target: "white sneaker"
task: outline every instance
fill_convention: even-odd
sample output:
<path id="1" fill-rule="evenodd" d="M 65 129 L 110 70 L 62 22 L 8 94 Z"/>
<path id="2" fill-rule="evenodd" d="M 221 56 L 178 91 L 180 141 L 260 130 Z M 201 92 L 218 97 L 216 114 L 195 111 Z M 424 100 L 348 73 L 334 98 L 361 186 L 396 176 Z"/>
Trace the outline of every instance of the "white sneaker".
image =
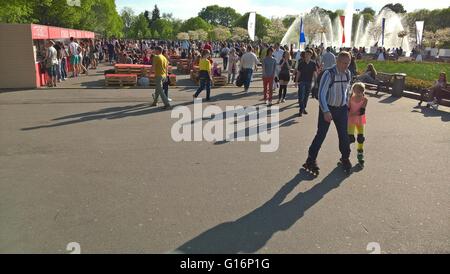
<path id="1" fill-rule="evenodd" d="M 170 102 L 174 101 L 170 98 L 168 98 L 168 101 Z"/>
<path id="2" fill-rule="evenodd" d="M 284 103 L 287 101 L 283 98 L 281 102 Z"/>

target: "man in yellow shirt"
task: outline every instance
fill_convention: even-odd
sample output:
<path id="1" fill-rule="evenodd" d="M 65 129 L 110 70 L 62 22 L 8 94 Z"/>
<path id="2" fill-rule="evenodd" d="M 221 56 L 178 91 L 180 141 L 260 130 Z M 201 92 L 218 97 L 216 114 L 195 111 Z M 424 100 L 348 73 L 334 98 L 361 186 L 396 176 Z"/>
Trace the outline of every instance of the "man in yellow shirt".
<path id="1" fill-rule="evenodd" d="M 199 66 L 199 73 L 200 85 L 196 92 L 192 97 L 197 98 L 200 93 L 206 88 L 206 101 L 210 101 L 210 94 L 212 78 L 211 71 L 212 66 L 208 58 L 210 57 L 210 51 L 206 49 L 205 48 L 202 52 L 202 58 L 200 59 Z"/>
<path id="2" fill-rule="evenodd" d="M 167 75 L 167 71 L 168 63 L 167 59 L 162 55 L 162 48 L 158 46 L 155 49 L 155 54 L 153 57 L 152 71 L 155 75 L 155 90 L 154 101 L 152 106 L 156 106 L 160 95 L 166 109 L 171 107 L 167 97 L 163 91 L 163 84 L 166 79 Z"/>

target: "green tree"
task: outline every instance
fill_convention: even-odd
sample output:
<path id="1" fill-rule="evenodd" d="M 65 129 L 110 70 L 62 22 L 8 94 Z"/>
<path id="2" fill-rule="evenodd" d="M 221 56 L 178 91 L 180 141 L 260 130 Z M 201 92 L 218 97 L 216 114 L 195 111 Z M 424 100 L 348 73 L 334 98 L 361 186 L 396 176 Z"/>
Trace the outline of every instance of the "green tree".
<path id="1" fill-rule="evenodd" d="M 222 26 L 218 26 L 214 28 L 209 32 L 209 39 L 215 41 L 224 41 L 228 40 L 231 36 L 231 32 L 230 32 L 229 28 Z"/>
<path id="2" fill-rule="evenodd" d="M 296 18 L 296 16 L 292 15 L 289 15 L 285 16 L 282 20 L 283 24 L 285 28 L 289 28 L 295 20 Z"/>
<path id="3" fill-rule="evenodd" d="M 414 31 L 415 21 L 425 21 L 424 27 L 426 31 L 436 32 L 436 30 L 445 28 L 450 26 L 450 7 L 445 9 L 441 9 L 431 10 L 423 9 L 415 11 L 406 15 L 407 23 L 408 25 L 413 27 Z"/>
<path id="4" fill-rule="evenodd" d="M 255 32 L 257 37 L 261 39 L 267 35 L 267 31 L 270 25 L 270 20 L 261 15 L 257 14 L 256 15 L 256 21 Z M 246 13 L 237 20 L 234 24 L 235 27 L 240 27 L 246 29 L 247 29 L 248 25 L 248 23 L 249 13 Z"/>
<path id="5" fill-rule="evenodd" d="M 2 8 L 0 8 L 0 23 L 32 23 L 31 15 L 32 17 L 34 3 L 26 0 L 3 0 L 2 3 Z"/>
<path id="6" fill-rule="evenodd" d="M 265 40 L 272 43 L 281 42 L 287 30 L 287 29 L 284 25 L 282 19 L 278 18 L 272 18 L 269 26 L 267 31 L 267 35 Z"/>
<path id="7" fill-rule="evenodd" d="M 46 25 L 95 31 L 103 34 L 107 36 L 112 35 L 120 37 L 123 31 L 123 23 L 121 18 L 116 9 L 115 0 L 85 0 L 81 1 L 81 6 L 69 6 L 65 0 L 44 0 L 34 1 L 12 0 L 2 0 L 2 7 L 0 10 L 0 18 L 2 22 L 15 23 L 36 23 Z"/>
<path id="8" fill-rule="evenodd" d="M 372 14 L 370 15 L 375 16 L 376 13 L 375 10 L 370 7 L 368 7 L 364 8 L 361 12 L 363 14 Z"/>
<path id="9" fill-rule="evenodd" d="M 173 32 L 172 23 L 166 19 L 158 19 L 153 23 L 152 28 L 154 31 L 158 32 L 160 40 L 161 39 L 171 39 L 173 36 Z"/>
<path id="10" fill-rule="evenodd" d="M 242 40 L 249 39 L 248 33 L 247 29 L 246 29 L 239 27 L 234 27 L 232 30 L 232 39 L 236 41 L 238 40 Z"/>
<path id="11" fill-rule="evenodd" d="M 161 18 L 160 15 L 160 11 L 157 6 L 158 5 L 155 5 L 153 10 L 152 12 L 152 16 L 151 21 L 152 23 Z"/>
<path id="12" fill-rule="evenodd" d="M 199 17 L 194 17 L 185 21 L 181 26 L 179 31 L 181 32 L 185 32 L 201 29 L 208 31 L 213 27 L 211 25 L 201 18 Z"/>
<path id="13" fill-rule="evenodd" d="M 406 11 L 403 6 L 402 4 L 398 3 L 394 4 L 389 4 L 385 5 L 382 9 L 387 8 L 391 9 L 393 12 L 398 13 L 406 13 Z"/>
<path id="14" fill-rule="evenodd" d="M 141 39 L 148 38 L 151 36 L 150 29 L 149 31 L 147 20 L 145 17 L 144 13 L 140 13 L 133 22 L 131 27 L 131 31 L 133 38 Z"/>
<path id="15" fill-rule="evenodd" d="M 134 20 L 136 16 L 135 16 L 134 12 L 131 8 L 127 7 L 124 7 L 121 11 L 120 15 L 122 19 L 123 25 L 123 29 L 124 37 L 130 37 L 131 33 L 131 27 Z"/>
<path id="16" fill-rule="evenodd" d="M 151 21 L 150 14 L 148 10 L 145 10 L 144 12 L 144 16 L 148 23 L 149 28 L 151 25 Z"/>
<path id="17" fill-rule="evenodd" d="M 234 21 L 236 21 L 241 15 L 234 10 L 233 8 L 227 7 L 221 7 L 217 5 L 212 5 L 202 9 L 199 13 L 198 16 L 203 19 L 210 24 L 216 26 L 221 25 L 227 27 L 231 27 Z"/>
<path id="18" fill-rule="evenodd" d="M 330 19 L 332 22 L 339 16 L 343 16 L 345 13 L 345 11 L 341 9 L 338 9 L 333 12 L 334 11 L 327 11 L 328 15 L 329 15 Z"/>
<path id="19" fill-rule="evenodd" d="M 176 38 L 179 40 L 189 40 L 189 34 L 185 32 L 181 32 L 177 34 Z"/>

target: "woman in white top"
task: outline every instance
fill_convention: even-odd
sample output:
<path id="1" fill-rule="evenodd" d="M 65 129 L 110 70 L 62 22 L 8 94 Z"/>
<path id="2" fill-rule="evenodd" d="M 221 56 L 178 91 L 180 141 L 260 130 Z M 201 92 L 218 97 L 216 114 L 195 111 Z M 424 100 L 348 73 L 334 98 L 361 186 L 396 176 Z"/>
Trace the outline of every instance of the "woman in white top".
<path id="1" fill-rule="evenodd" d="M 236 53 L 236 52 L 235 48 L 231 48 L 229 55 L 228 66 L 228 84 L 232 84 L 234 83 L 236 74 L 238 69 L 238 65 L 237 65 L 240 58 L 239 57 Z"/>

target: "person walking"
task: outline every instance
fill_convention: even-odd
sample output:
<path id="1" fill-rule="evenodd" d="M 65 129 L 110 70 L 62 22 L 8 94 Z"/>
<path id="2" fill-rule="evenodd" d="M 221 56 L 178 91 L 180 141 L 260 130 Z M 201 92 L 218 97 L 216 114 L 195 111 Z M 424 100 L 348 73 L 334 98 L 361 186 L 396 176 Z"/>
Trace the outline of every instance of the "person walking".
<path id="1" fill-rule="evenodd" d="M 56 87 L 57 75 L 57 67 L 58 65 L 57 50 L 54 48 L 55 42 L 51 40 L 47 43 L 46 57 L 45 55 L 45 62 L 49 78 L 49 81 L 48 86 L 51 87 Z"/>
<path id="2" fill-rule="evenodd" d="M 273 53 L 273 49 L 268 47 L 266 55 L 262 62 L 262 76 L 263 80 L 264 98 L 265 103 L 269 106 L 273 105 L 272 104 L 273 86 L 273 81 L 275 76 L 276 66 L 277 64 L 275 59 L 272 55 Z"/>
<path id="3" fill-rule="evenodd" d="M 324 70 L 330 68 L 336 64 L 336 59 L 335 55 L 331 52 L 331 47 L 327 47 L 326 51 L 322 56 L 322 65 Z"/>
<path id="4" fill-rule="evenodd" d="M 65 47 L 63 43 L 62 42 L 58 42 L 60 47 L 61 64 L 60 69 L 61 67 L 61 73 L 60 71 L 61 76 L 61 80 L 64 81 L 66 80 L 67 76 L 66 64 L 67 62 L 67 52 Z"/>
<path id="5" fill-rule="evenodd" d="M 350 53 L 343 51 L 337 56 L 337 64 L 324 72 L 320 82 L 319 91 L 319 105 L 320 105 L 318 121 L 318 128 L 316 134 L 310 147 L 309 147 L 307 160 L 303 166 L 306 170 L 311 172 L 315 175 L 319 175 L 319 168 L 316 160 L 320 149 L 326 137 L 331 121 L 333 121 L 337 129 L 339 141 L 339 149 L 341 153 L 341 157 L 340 162 L 347 173 L 350 172 L 352 165 L 349 159 L 351 152 L 349 138 L 347 131 L 348 125 L 348 92 L 350 88 L 351 75 L 348 69 L 351 59 Z"/>
<path id="6" fill-rule="evenodd" d="M 279 79 L 280 83 L 279 94 L 279 98 L 278 103 L 282 102 L 283 104 L 285 100 L 287 92 L 287 87 L 289 83 L 291 75 L 291 62 L 290 57 L 291 55 L 289 51 L 285 51 L 283 54 L 283 59 L 279 62 L 280 66 Z"/>
<path id="7" fill-rule="evenodd" d="M 245 76 L 244 83 L 245 92 L 248 93 L 250 85 L 251 80 L 253 75 L 253 69 L 258 65 L 259 61 L 257 57 L 253 51 L 252 45 L 248 45 L 247 47 L 247 51 L 243 54 L 240 61 L 241 67 L 243 71 Z"/>
<path id="8" fill-rule="evenodd" d="M 202 51 L 202 56 L 199 62 L 199 72 L 200 86 L 192 97 L 197 98 L 200 93 L 206 88 L 206 101 L 210 101 L 210 94 L 212 78 L 212 67 L 211 63 L 208 58 L 210 57 L 210 52 L 207 48 Z"/>
<path id="9" fill-rule="evenodd" d="M 154 100 L 151 106 L 157 106 L 159 96 L 161 96 L 165 108 L 167 109 L 171 107 L 167 97 L 163 91 L 163 84 L 168 74 L 167 73 L 168 62 L 166 58 L 162 54 L 162 48 L 158 45 L 155 49 L 155 54 L 152 59 L 153 61 L 151 70 L 151 74 L 155 74 L 155 93 L 153 97 Z"/>
<path id="10" fill-rule="evenodd" d="M 236 53 L 236 51 L 233 47 L 230 51 L 228 69 L 228 84 L 233 84 L 235 80 L 235 78 L 237 71 L 237 67 L 238 69 L 237 63 L 238 63 L 240 58 L 239 57 Z"/>
<path id="11" fill-rule="evenodd" d="M 222 49 L 220 54 L 223 60 L 223 69 L 224 71 L 228 69 L 227 68 L 229 60 L 230 50 L 226 44 L 225 43 Z"/>
<path id="12" fill-rule="evenodd" d="M 167 75 L 166 79 L 163 84 L 163 90 L 169 102 L 170 102 L 173 100 L 169 97 L 168 92 L 169 92 L 170 78 L 169 68 L 168 67 L 170 63 L 170 57 L 168 53 L 167 49 L 163 49 L 162 55 L 166 58 L 168 62 L 167 71 L 168 72 Z"/>
<path id="13" fill-rule="evenodd" d="M 72 65 L 72 69 L 73 73 L 72 77 L 78 77 L 78 76 L 80 73 L 80 55 L 79 57 L 80 51 L 81 49 L 79 44 L 75 41 L 73 37 L 70 37 L 69 51 L 70 59 L 70 64 Z"/>
<path id="14" fill-rule="evenodd" d="M 306 110 L 308 100 L 311 89 L 313 78 L 317 76 L 317 64 L 311 60 L 313 53 L 310 49 L 305 51 L 305 57 L 298 65 L 296 77 L 296 81 L 294 81 L 298 83 L 298 92 L 299 114 L 299 118 L 304 114 L 309 114 Z"/>

